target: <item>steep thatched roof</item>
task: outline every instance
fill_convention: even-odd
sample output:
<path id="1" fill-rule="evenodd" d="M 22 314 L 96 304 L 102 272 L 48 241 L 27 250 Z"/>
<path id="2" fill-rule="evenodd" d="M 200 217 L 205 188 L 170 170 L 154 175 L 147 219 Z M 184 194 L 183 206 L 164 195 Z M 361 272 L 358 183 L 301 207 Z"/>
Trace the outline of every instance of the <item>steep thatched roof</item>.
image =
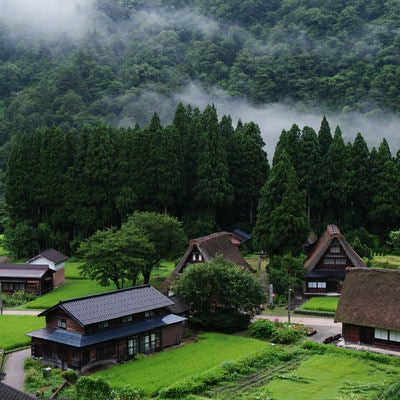
<path id="1" fill-rule="evenodd" d="M 246 269 L 254 273 L 254 270 L 246 261 L 243 257 L 240 251 L 231 241 L 231 236 L 229 232 L 218 232 L 209 235 L 190 240 L 188 248 L 180 261 L 177 265 L 175 269 L 167 279 L 160 287 L 161 292 L 165 293 L 172 284 L 178 274 L 181 274 L 186 265 L 190 263 L 190 256 L 195 249 L 197 251 L 202 255 L 204 262 L 208 262 L 217 256 L 222 256 L 223 259 L 229 261 Z"/>
<path id="2" fill-rule="evenodd" d="M 320 238 L 310 254 L 304 263 L 304 266 L 306 273 L 309 273 L 315 268 L 319 261 L 324 255 L 334 240 L 337 240 L 344 251 L 346 255 L 350 260 L 353 267 L 359 267 L 368 268 L 364 262 L 361 257 L 357 254 L 344 237 L 341 233 L 339 229 L 336 225 L 328 225 L 326 230 Z"/>
<path id="3" fill-rule="evenodd" d="M 356 268 L 348 268 L 346 271 L 346 277 L 335 316 L 335 322 L 392 330 L 400 331 L 400 271 L 396 270 Z"/>

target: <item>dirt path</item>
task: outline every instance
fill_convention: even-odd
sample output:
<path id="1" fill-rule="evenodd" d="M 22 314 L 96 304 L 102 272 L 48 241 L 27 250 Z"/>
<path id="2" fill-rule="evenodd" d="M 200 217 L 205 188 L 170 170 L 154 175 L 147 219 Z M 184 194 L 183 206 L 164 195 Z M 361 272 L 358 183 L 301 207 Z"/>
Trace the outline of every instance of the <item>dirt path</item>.
<path id="1" fill-rule="evenodd" d="M 24 387 L 24 379 L 25 375 L 24 366 L 24 360 L 31 356 L 31 348 L 26 349 L 10 353 L 8 352 L 5 366 L 5 370 L 6 374 L 3 382 L 18 390 L 23 391 Z"/>

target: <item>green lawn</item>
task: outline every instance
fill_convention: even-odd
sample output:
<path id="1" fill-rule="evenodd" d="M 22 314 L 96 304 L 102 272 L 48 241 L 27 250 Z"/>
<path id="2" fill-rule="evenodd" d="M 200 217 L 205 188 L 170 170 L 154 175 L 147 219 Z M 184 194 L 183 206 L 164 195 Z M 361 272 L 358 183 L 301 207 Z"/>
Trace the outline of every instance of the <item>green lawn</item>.
<path id="1" fill-rule="evenodd" d="M 302 362 L 300 366 L 289 373 L 278 375 L 265 388 L 267 393 L 275 400 L 334 400 L 346 395 L 357 394 L 357 399 L 364 400 L 376 398 L 377 388 L 380 384 L 387 384 L 392 382 L 395 377 L 399 378 L 399 367 L 392 366 L 370 361 L 363 360 L 346 354 L 326 354 L 322 355 L 315 355 Z"/>
<path id="2" fill-rule="evenodd" d="M 0 315 L 0 348 L 7 350 L 14 349 L 20 347 L 25 346 L 30 344 L 31 338 L 25 335 L 25 333 L 39 329 L 44 327 L 45 323 L 44 318 L 39 318 L 36 316 L 4 315 Z"/>
<path id="3" fill-rule="evenodd" d="M 264 348 L 270 344 L 254 339 L 237 336 L 212 333 L 199 334 L 199 342 L 186 345 L 182 347 L 164 351 L 137 361 L 133 361 L 120 365 L 95 373 L 94 377 L 103 377 L 113 385 L 120 386 L 129 385 L 142 388 L 147 396 L 151 396 L 162 388 L 171 384 L 176 381 L 180 380 L 196 375 L 219 365 L 222 361 L 239 359 L 251 353 Z"/>
<path id="4" fill-rule="evenodd" d="M 339 297 L 313 297 L 307 301 L 299 307 L 299 310 L 318 311 L 331 312 L 335 312 L 338 304 Z"/>
<path id="5" fill-rule="evenodd" d="M 94 281 L 86 279 L 66 279 L 66 283 L 58 288 L 42 296 L 38 297 L 34 300 L 25 304 L 22 308 L 33 309 L 45 309 L 53 306 L 61 300 L 66 300 L 78 297 L 108 292 L 115 290 L 115 285 L 104 287 Z"/>

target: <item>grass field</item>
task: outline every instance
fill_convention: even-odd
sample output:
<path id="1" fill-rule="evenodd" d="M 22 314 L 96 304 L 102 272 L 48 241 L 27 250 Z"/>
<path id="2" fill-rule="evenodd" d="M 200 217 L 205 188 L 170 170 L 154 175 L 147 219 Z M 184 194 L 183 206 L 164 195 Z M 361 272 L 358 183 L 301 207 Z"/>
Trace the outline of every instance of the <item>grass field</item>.
<path id="1" fill-rule="evenodd" d="M 398 255 L 386 255 L 382 256 L 374 256 L 373 260 L 372 261 L 372 267 L 377 268 L 396 269 L 400 269 L 400 256 Z"/>
<path id="2" fill-rule="evenodd" d="M 307 301 L 299 307 L 299 310 L 316 311 L 333 312 L 333 314 L 336 310 L 339 298 L 340 297 L 313 297 Z"/>
<path id="3" fill-rule="evenodd" d="M 257 340 L 238 336 L 211 333 L 200 334 L 198 342 L 186 345 L 182 347 L 162 352 L 140 360 L 134 361 L 95 373 L 94 377 L 103 377 L 113 385 L 118 386 L 129 384 L 134 387 L 136 386 L 142 388 L 147 396 L 151 396 L 162 388 L 176 381 L 193 376 L 210 369 L 218 365 L 223 361 L 228 360 L 234 360 L 243 357 L 248 354 L 264 348 L 270 344 Z"/>
<path id="4" fill-rule="evenodd" d="M 0 348 L 7 350 L 9 350 L 28 345 L 29 346 L 31 339 L 24 333 L 43 328 L 45 324 L 44 318 L 39 318 L 36 316 L 4 315 L 0 315 Z"/>
<path id="5" fill-rule="evenodd" d="M 399 377 L 399 367 L 391 366 L 375 362 L 362 360 L 345 354 L 326 354 L 322 355 L 315 355 L 302 362 L 300 366 L 289 373 L 279 375 L 266 386 L 267 392 L 273 399 L 280 400 L 333 400 L 345 395 L 358 394 L 360 400 L 374 399 L 381 385 L 392 381 L 395 376 Z"/>

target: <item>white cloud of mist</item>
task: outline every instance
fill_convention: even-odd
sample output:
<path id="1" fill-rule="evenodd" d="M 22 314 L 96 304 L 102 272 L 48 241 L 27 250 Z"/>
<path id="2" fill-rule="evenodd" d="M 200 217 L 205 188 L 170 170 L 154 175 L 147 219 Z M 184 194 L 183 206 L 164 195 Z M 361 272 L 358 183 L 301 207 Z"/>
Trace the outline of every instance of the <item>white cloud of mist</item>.
<path id="1" fill-rule="evenodd" d="M 0 0 L 0 21 L 14 30 L 22 31 L 35 37 L 48 38 L 54 38 L 60 35 L 66 35 L 70 37 L 79 37 L 86 33 L 91 27 L 94 0 Z"/>
<path id="2" fill-rule="evenodd" d="M 231 115 L 234 126 L 240 118 L 243 122 L 253 121 L 259 125 L 265 143 L 269 159 L 272 160 L 274 150 L 282 130 L 289 130 L 293 124 L 297 124 L 301 130 L 305 126 L 311 127 L 318 133 L 322 119 L 325 114 L 333 136 L 336 126 L 340 127 L 345 142 L 353 142 L 356 135 L 359 131 L 366 141 L 370 150 L 374 147 L 378 148 L 383 138 L 387 140 L 394 155 L 400 147 L 400 119 L 394 115 L 388 114 L 377 117 L 364 115 L 356 112 L 340 113 L 334 113 L 321 109 L 310 111 L 297 110 L 289 106 L 276 103 L 254 107 L 244 99 L 234 99 L 222 91 L 216 90 L 212 93 L 206 93 L 197 84 L 192 84 L 184 91 L 176 96 L 176 100 L 203 110 L 207 104 L 214 104 L 220 117 L 224 115 Z"/>

